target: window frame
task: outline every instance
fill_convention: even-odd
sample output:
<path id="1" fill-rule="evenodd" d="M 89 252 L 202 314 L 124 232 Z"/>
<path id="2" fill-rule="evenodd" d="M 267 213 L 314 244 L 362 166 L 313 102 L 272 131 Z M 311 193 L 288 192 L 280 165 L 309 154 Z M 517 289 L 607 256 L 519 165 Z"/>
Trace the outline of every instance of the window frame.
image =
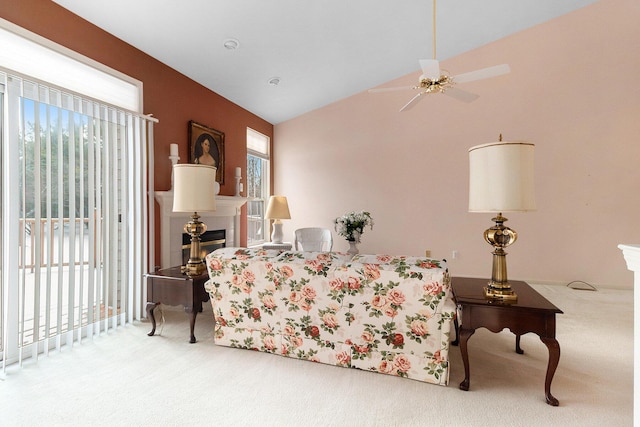
<path id="1" fill-rule="evenodd" d="M 70 92 L 79 93 L 85 98 L 93 98 L 106 104 L 116 106 L 126 111 L 142 114 L 144 110 L 143 103 L 143 85 L 141 81 L 41 36 L 10 22 L 0 18 L 0 41 L 4 48 L 0 53 L 0 62 L 3 68 L 41 81 L 52 87 L 56 86 Z"/>
<path id="2" fill-rule="evenodd" d="M 271 190 L 271 176 L 270 172 L 271 166 L 271 138 L 253 129 L 247 127 L 247 236 L 247 247 L 260 246 L 268 241 L 269 234 L 269 221 L 265 217 L 266 207 Z M 260 197 L 256 197 L 253 187 L 251 174 L 252 172 L 250 156 L 261 160 L 261 172 Z M 253 229 L 262 230 L 259 236 L 254 233 Z M 262 140 L 257 143 L 256 139 Z"/>

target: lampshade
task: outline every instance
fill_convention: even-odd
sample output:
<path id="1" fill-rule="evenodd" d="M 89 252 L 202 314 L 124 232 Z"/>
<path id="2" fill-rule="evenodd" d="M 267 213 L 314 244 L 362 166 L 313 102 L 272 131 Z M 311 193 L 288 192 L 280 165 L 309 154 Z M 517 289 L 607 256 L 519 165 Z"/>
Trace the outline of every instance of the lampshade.
<path id="1" fill-rule="evenodd" d="M 289 219 L 291 218 L 288 205 L 287 200 L 285 196 L 271 196 L 268 205 L 265 217 L 271 219 Z"/>
<path id="2" fill-rule="evenodd" d="M 216 210 L 215 197 L 215 190 L 216 168 L 211 166 L 196 164 L 175 164 L 173 167 L 174 179 L 174 195 L 173 212 L 203 212 Z"/>
<path id="3" fill-rule="evenodd" d="M 536 209 L 534 190 L 534 144 L 525 142 L 504 142 L 500 141 L 476 146 L 469 149 L 469 212 L 516 212 L 531 211 Z"/>

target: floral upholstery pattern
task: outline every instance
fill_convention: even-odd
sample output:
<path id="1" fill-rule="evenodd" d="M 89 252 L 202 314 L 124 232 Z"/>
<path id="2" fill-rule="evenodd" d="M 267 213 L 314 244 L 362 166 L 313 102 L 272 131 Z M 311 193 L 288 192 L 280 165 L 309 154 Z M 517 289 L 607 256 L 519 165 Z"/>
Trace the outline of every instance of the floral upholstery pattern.
<path id="1" fill-rule="evenodd" d="M 449 335 L 455 312 L 450 286 L 450 277 L 444 261 L 405 256 L 371 255 L 352 255 L 336 252 L 305 252 L 236 248 L 221 248 L 205 257 L 210 278 L 204 287 L 210 294 L 216 323 L 214 333 L 216 344 L 260 351 L 345 367 L 350 367 L 444 385 L 449 382 Z"/>

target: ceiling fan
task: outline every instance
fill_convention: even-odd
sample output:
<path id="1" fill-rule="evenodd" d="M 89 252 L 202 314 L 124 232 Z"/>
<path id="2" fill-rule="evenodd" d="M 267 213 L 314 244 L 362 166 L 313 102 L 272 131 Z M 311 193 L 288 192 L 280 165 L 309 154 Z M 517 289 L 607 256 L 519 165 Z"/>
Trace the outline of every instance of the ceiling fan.
<path id="1" fill-rule="evenodd" d="M 473 93 L 462 90 L 454 86 L 456 84 L 489 78 L 509 73 L 510 69 L 509 64 L 503 64 L 485 68 L 453 76 L 448 75 L 446 71 L 440 69 L 439 62 L 436 58 L 436 0 L 433 0 L 433 59 L 423 59 L 419 61 L 422 72 L 417 85 L 411 86 L 370 89 L 369 93 L 375 93 L 411 89 L 420 91 L 415 95 L 400 109 L 400 112 L 405 111 L 411 108 L 427 94 L 432 93 L 442 93 L 464 102 L 472 102 L 480 96 Z"/>

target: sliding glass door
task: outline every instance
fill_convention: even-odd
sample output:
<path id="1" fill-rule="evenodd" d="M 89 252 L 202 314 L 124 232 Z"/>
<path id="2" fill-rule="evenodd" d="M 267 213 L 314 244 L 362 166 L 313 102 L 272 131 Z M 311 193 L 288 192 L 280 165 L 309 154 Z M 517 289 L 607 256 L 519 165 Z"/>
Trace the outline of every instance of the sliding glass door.
<path id="1" fill-rule="evenodd" d="M 41 354 L 101 333 L 124 323 L 141 317 L 143 290 L 142 277 L 146 263 L 147 221 L 147 188 L 146 167 L 152 123 L 145 118 L 20 76 L 0 72 L 4 110 L 0 126 L 2 130 L 1 229 L 2 251 L 1 324 L 3 365 Z"/>

